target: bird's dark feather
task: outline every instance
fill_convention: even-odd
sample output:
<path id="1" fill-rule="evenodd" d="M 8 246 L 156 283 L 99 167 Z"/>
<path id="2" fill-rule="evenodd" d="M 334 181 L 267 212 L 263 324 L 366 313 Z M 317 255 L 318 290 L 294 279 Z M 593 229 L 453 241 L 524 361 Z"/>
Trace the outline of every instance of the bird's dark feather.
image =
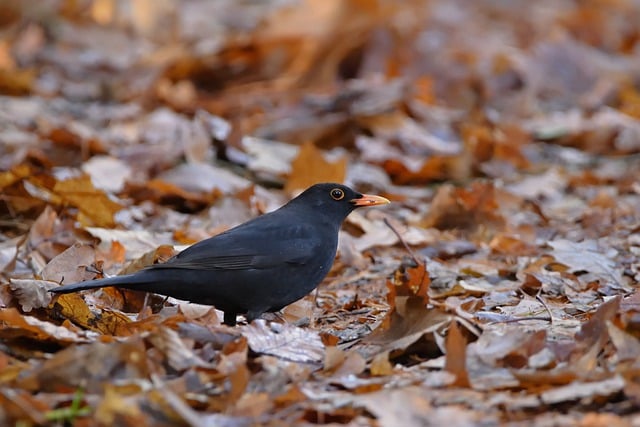
<path id="1" fill-rule="evenodd" d="M 155 265 L 150 268 L 165 269 L 169 268 L 182 269 L 225 270 L 266 269 L 284 264 L 305 264 L 312 260 L 321 245 L 321 240 L 314 235 L 317 227 L 299 224 L 285 230 L 276 228 L 264 230 L 260 234 L 260 239 L 267 239 L 270 243 L 269 247 L 257 245 L 255 231 L 248 227 L 236 228 L 233 233 L 222 233 L 215 238 L 202 241 L 188 248 L 165 263 Z"/>
<path id="2" fill-rule="evenodd" d="M 213 305 L 224 312 L 224 322 L 233 326 L 237 314 L 246 314 L 249 321 L 268 311 L 276 311 L 308 294 L 321 282 L 331 268 L 336 252 L 340 225 L 349 213 L 358 206 L 353 200 L 364 200 L 363 195 L 339 184 L 328 183 L 314 185 L 279 209 L 249 221 L 218 235 L 194 244 L 165 263 L 151 266 L 136 273 L 61 286 L 50 290 L 56 293 L 65 293 L 110 286 L 158 293 L 193 302 Z M 378 197 L 378 204 L 388 202 Z"/>

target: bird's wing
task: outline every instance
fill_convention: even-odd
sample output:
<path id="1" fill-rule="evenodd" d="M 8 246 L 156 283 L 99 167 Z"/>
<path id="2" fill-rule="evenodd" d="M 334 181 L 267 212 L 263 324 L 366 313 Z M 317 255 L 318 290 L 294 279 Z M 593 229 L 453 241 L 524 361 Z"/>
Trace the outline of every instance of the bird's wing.
<path id="1" fill-rule="evenodd" d="M 286 227 L 241 227 L 197 243 L 182 252 L 163 264 L 158 264 L 151 267 L 160 269 L 167 268 L 207 270 L 229 270 L 264 269 L 284 264 L 305 264 L 315 256 L 320 245 L 322 236 L 314 233 L 312 227 L 301 225 L 288 226 Z"/>

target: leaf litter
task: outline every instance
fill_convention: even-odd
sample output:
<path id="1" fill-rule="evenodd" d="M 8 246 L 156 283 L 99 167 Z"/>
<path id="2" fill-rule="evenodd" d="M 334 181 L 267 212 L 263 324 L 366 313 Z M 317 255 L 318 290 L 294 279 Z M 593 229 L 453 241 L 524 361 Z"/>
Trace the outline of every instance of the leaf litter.
<path id="1" fill-rule="evenodd" d="M 397 425 L 636 425 L 640 406 L 638 379 L 640 243 L 638 48 L 640 8 L 628 1 L 578 3 L 462 1 L 260 2 L 137 2 L 130 8 L 118 0 L 89 0 L 81 2 L 52 1 L 37 10 L 15 1 L 0 5 L 0 141 L 0 424 L 43 425 L 53 422 L 75 425 L 296 425 L 300 424 Z M 129 291 L 106 289 L 51 298 L 47 290 L 54 285 L 133 271 L 167 259 L 177 250 L 279 206 L 299 190 L 317 181 L 342 181 L 394 201 L 384 210 L 354 213 L 344 224 L 336 264 L 318 291 L 273 316 L 234 329 L 223 325 L 216 309 Z"/>

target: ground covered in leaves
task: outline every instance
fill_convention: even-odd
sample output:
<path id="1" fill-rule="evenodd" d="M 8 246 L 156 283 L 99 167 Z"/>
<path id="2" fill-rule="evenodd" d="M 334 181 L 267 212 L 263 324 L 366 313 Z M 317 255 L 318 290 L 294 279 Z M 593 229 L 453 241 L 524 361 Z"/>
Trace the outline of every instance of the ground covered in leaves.
<path id="1" fill-rule="evenodd" d="M 547 1 L 380 0 L 162 1 L 140 0 L 7 0 L 0 6 L 0 425 L 241 426 L 256 425 L 453 426 L 494 425 L 640 426 L 640 395 L 640 4 L 635 0 Z M 320 181 L 338 181 L 393 200 L 391 205 L 352 214 L 344 225 L 336 264 L 318 291 L 275 316 L 227 328 L 214 308 L 111 288 L 52 298 L 47 290 L 58 285 L 131 271 L 168 259 L 179 249 L 277 207 L 302 188 Z"/>

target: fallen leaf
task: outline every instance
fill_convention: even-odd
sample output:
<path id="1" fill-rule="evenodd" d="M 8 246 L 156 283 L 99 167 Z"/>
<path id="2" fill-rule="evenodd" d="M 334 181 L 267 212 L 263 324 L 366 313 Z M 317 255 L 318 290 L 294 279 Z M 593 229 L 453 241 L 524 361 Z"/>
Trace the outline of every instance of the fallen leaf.
<path id="1" fill-rule="evenodd" d="M 469 383 L 468 374 L 466 368 L 466 341 L 456 321 L 452 321 L 450 325 L 446 339 L 445 370 L 456 376 L 454 384 L 453 385 L 460 387 L 469 387 Z"/>
<path id="2" fill-rule="evenodd" d="M 334 162 L 330 162 L 325 159 L 323 153 L 313 143 L 309 142 L 302 145 L 297 156 L 293 161 L 291 167 L 292 169 L 285 185 L 285 190 L 290 193 L 303 189 L 320 182 L 334 182 L 339 183 L 343 182 L 346 176 L 347 164 L 347 159 L 344 157 Z"/>
<path id="3" fill-rule="evenodd" d="M 26 338 L 41 341 L 50 341 L 58 343 L 80 343 L 90 341 L 87 337 L 76 333 L 64 327 L 56 325 L 50 322 L 40 320 L 32 316 L 21 315 L 16 308 L 7 308 L 5 309 L 0 309 L 0 335 L 5 339 L 14 339 L 18 337 Z"/>
<path id="4" fill-rule="evenodd" d="M 594 401 L 601 397 L 605 397 L 619 393 L 625 386 L 625 380 L 617 374 L 609 378 L 599 381 L 589 382 L 575 381 L 565 386 L 555 388 L 541 393 L 540 397 L 543 403 L 548 404 L 556 404 L 564 402 L 582 399 L 586 401 Z"/>
<path id="5" fill-rule="evenodd" d="M 115 214 L 122 209 L 122 205 L 112 199 L 102 191 L 95 188 L 89 176 L 83 174 L 83 176 L 57 181 L 51 190 L 57 194 L 66 202 L 77 207 L 80 211 L 79 219 L 83 224 L 101 227 L 113 227 L 115 224 Z"/>
<path id="6" fill-rule="evenodd" d="M 52 300 L 52 296 L 49 290 L 59 286 L 59 282 L 43 280 L 27 279 L 11 279 L 9 287 L 10 287 L 24 312 L 30 312 L 35 308 L 47 307 Z"/>
<path id="7" fill-rule="evenodd" d="M 452 319 L 451 315 L 442 312 L 435 308 L 428 309 L 421 297 L 396 297 L 396 306 L 389 316 L 388 327 L 379 327 L 362 341 L 358 349 L 369 361 L 379 353 L 388 352 L 392 358 L 401 355 L 412 345 L 424 337 L 424 344 L 422 352 L 433 357 L 440 352 L 435 342 L 435 335 L 440 333 Z"/>
<path id="8" fill-rule="evenodd" d="M 146 358 L 144 345 L 141 339 L 136 338 L 123 342 L 95 342 L 82 346 L 71 346 L 56 353 L 50 358 L 24 372 L 17 384 L 22 388 L 33 391 L 58 392 L 75 390 L 81 387 L 89 393 L 97 393 L 104 389 L 104 381 L 118 379 L 125 381 L 148 378 L 149 374 L 149 362 Z"/>
<path id="9" fill-rule="evenodd" d="M 260 319 L 253 322 L 249 325 L 243 327 L 243 333 L 246 337 L 252 350 L 257 353 L 270 355 L 286 360 L 295 361 L 299 363 L 320 363 L 324 358 L 325 348 L 319 335 L 317 332 L 300 328 L 292 325 L 286 324 L 268 323 Z"/>
<path id="10" fill-rule="evenodd" d="M 102 333 L 107 335 L 126 336 L 132 335 L 127 325 L 133 321 L 126 315 L 118 311 L 105 308 L 99 309 L 93 309 L 89 307 L 80 294 L 75 293 L 73 294 L 64 294 L 57 297 L 53 303 L 52 310 L 58 316 L 60 316 L 84 328 Z"/>
<path id="11" fill-rule="evenodd" d="M 177 371 L 182 371 L 194 367 L 212 367 L 193 352 L 193 350 L 187 346 L 177 332 L 166 327 L 160 327 L 151 333 L 147 339 L 150 343 L 166 357 L 169 365 Z"/>
<path id="12" fill-rule="evenodd" d="M 42 278 L 49 281 L 68 284 L 93 279 L 96 275 L 95 268 L 91 267 L 95 265 L 95 251 L 92 246 L 80 243 L 76 243 L 54 258 L 45 266 L 41 273 Z"/>

